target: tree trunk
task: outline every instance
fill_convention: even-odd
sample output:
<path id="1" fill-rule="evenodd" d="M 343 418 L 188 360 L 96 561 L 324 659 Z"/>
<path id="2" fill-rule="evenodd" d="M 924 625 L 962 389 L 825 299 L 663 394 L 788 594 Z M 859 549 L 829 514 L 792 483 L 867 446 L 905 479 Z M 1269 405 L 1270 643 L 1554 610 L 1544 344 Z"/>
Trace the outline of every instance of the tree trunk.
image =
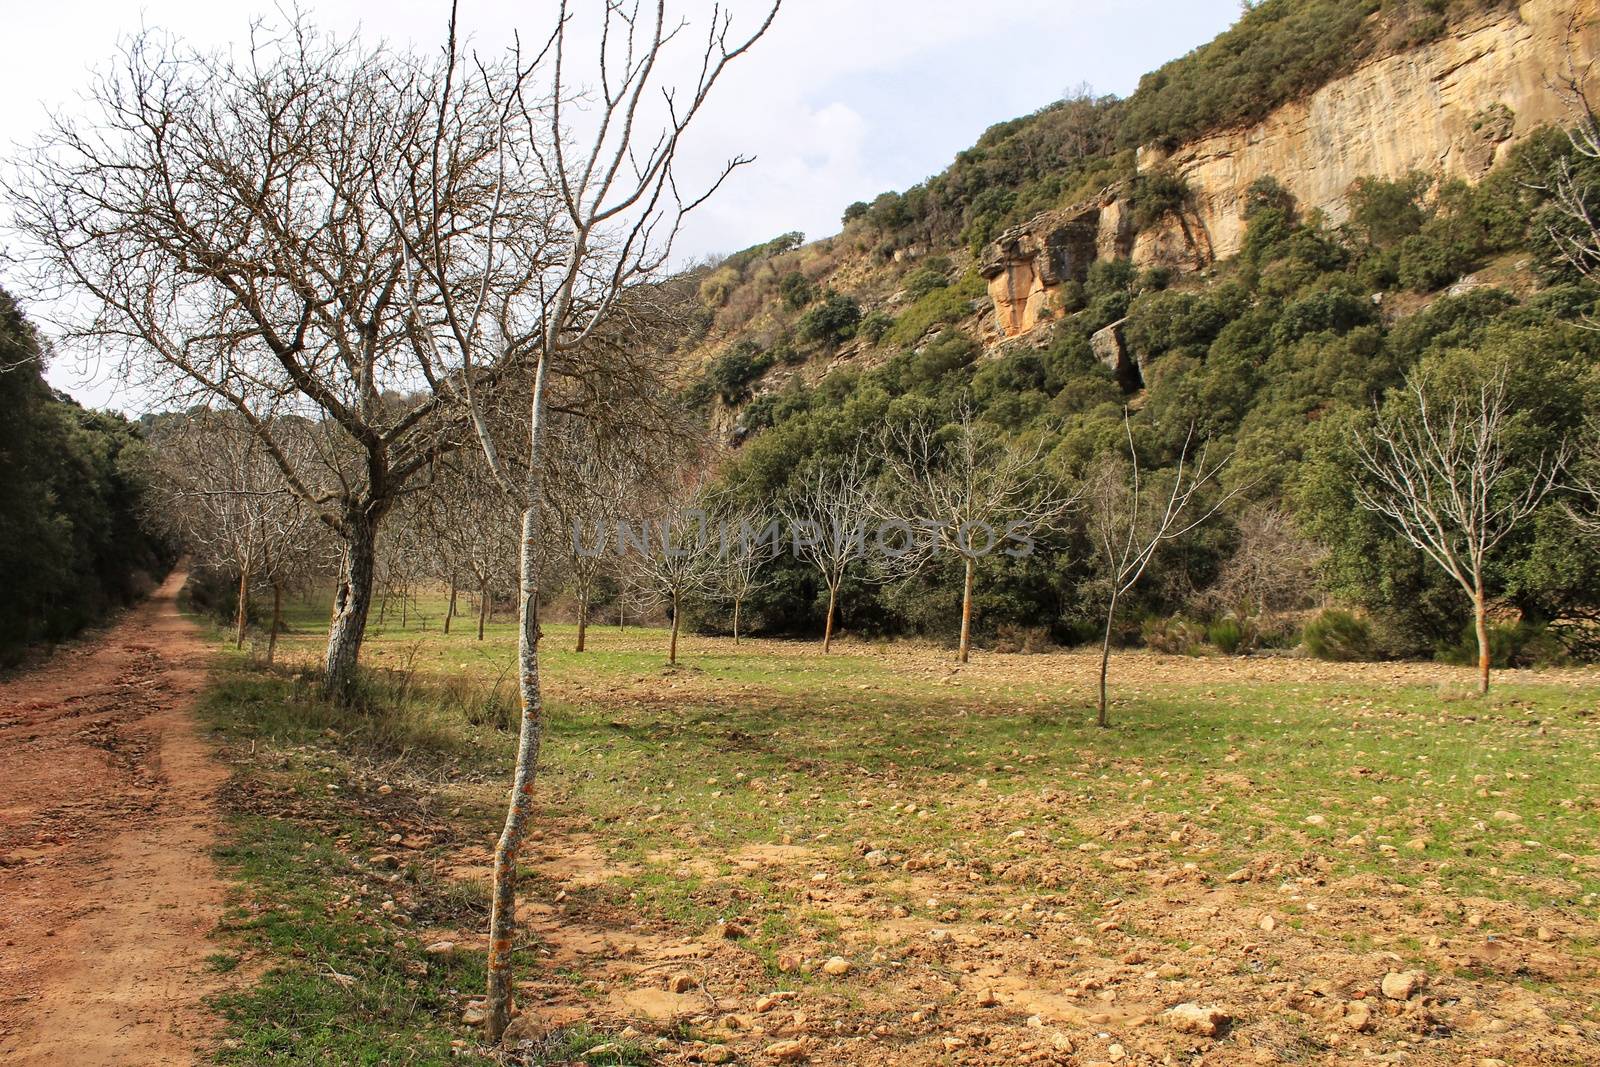
<path id="1" fill-rule="evenodd" d="M 829 654 L 831 650 L 831 641 L 833 632 L 836 598 L 836 587 L 830 586 L 828 601 L 823 644 L 823 654 Z"/>
<path id="2" fill-rule="evenodd" d="M 348 704 L 354 693 L 357 665 L 371 604 L 375 574 L 377 521 L 362 513 L 347 518 L 348 540 L 346 547 L 344 571 L 336 595 L 325 661 L 324 695 L 342 704 Z"/>
<path id="3" fill-rule="evenodd" d="M 477 632 L 477 641 L 484 641 L 485 627 L 488 613 L 489 599 L 488 587 L 480 583 L 480 601 Z"/>
<path id="4" fill-rule="evenodd" d="M 742 598 L 735 598 L 734 604 L 733 621 L 733 640 L 736 645 L 740 643 L 740 616 L 742 604 Z"/>
<path id="5" fill-rule="evenodd" d="M 248 607 L 249 575 L 249 567 L 242 567 L 240 575 L 237 595 L 236 618 L 236 648 L 241 650 L 247 626 Z"/>
<path id="6" fill-rule="evenodd" d="M 456 611 L 457 589 L 453 578 L 450 584 L 447 610 L 445 616 L 443 632 L 446 636 L 450 633 L 451 625 L 451 621 Z"/>
<path id="7" fill-rule="evenodd" d="M 974 580 L 975 561 L 968 557 L 965 561 L 961 628 L 959 648 L 959 661 L 964 664 L 969 661 L 973 588 Z"/>
<path id="8" fill-rule="evenodd" d="M 408 626 L 410 592 L 409 585 L 402 586 L 401 593 L 402 619 L 402 630 L 406 630 Z"/>
<path id="9" fill-rule="evenodd" d="M 578 629 L 576 651 L 580 653 L 584 652 L 586 647 L 586 637 L 588 606 L 587 594 L 579 598 L 577 625 Z"/>
<path id="10" fill-rule="evenodd" d="M 273 665 L 276 645 L 281 626 L 282 583 L 275 579 L 272 583 L 273 593 L 273 606 L 266 657 L 267 666 Z"/>
<path id="11" fill-rule="evenodd" d="M 548 367 L 547 357 L 541 353 L 535 376 L 531 404 L 530 449 L 526 478 L 527 506 L 522 517 L 522 541 L 519 554 L 519 628 L 518 659 L 522 712 L 517 757 L 505 824 L 494 853 L 487 978 L 485 1036 L 490 1045 L 498 1044 L 511 1018 L 513 983 L 511 956 L 515 933 L 516 867 L 533 804 L 532 800 L 543 726 L 538 653 L 537 590 L 534 585 L 538 571 L 537 549 L 542 515 L 541 454 L 545 431 L 542 407 Z M 557 298 L 558 319 L 565 316 L 561 298 Z"/>
<path id="12" fill-rule="evenodd" d="M 672 620 L 669 655 L 669 664 L 675 666 L 677 659 L 677 651 L 680 615 L 678 600 L 674 598 L 672 602 Z"/>
<path id="13" fill-rule="evenodd" d="M 1107 612 L 1106 624 L 1103 639 L 1099 676 L 1098 710 L 1096 723 L 1099 728 L 1109 728 L 1108 701 L 1108 676 L 1111 640 L 1118 600 L 1118 596 L 1113 594 Z"/>
<path id="14" fill-rule="evenodd" d="M 1491 659 L 1490 637 L 1488 627 L 1486 597 L 1481 587 L 1474 593 L 1474 609 L 1476 632 L 1479 650 L 1479 695 L 1487 695 L 1490 689 Z"/>

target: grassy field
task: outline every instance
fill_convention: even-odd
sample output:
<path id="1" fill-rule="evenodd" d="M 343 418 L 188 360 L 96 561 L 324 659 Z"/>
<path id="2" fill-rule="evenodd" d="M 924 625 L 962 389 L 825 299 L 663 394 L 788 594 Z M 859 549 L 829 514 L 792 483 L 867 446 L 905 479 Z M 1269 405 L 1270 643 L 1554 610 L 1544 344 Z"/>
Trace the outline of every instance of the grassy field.
<path id="1" fill-rule="evenodd" d="M 777 1062 L 786 1054 L 821 1064 L 1206 1063 L 1596 1063 L 1600 1052 L 1600 671 L 1504 672 L 1489 700 L 1469 698 L 1470 672 L 1431 665 L 1335 665 L 1296 660 L 1120 656 L 1113 664 L 1113 729 L 1093 727 L 1094 656 L 1069 651 L 1037 656 L 979 654 L 963 669 L 941 648 L 847 643 L 827 658 L 811 643 L 686 639 L 672 670 L 661 631 L 592 627 L 588 653 L 572 653 L 573 627 L 545 628 L 550 733 L 540 774 L 541 817 L 526 865 L 521 1009 L 510 1058 L 524 1063 Z M 316 704 L 304 673 L 319 649 L 325 607 L 297 604 L 276 672 L 228 653 L 206 708 L 238 770 L 228 797 L 234 834 L 224 857 L 241 884 L 220 966 L 252 968 L 255 989 L 229 1000 L 228 1062 L 469 1063 L 480 1055 L 462 1018 L 481 986 L 485 864 L 499 821 L 511 738 L 496 726 L 511 702 L 512 626 L 494 623 L 482 644 L 465 618 L 451 634 L 389 619 L 366 646 L 378 712 L 350 718 Z M 1198 1004 L 1200 1023 L 1169 1008 Z"/>

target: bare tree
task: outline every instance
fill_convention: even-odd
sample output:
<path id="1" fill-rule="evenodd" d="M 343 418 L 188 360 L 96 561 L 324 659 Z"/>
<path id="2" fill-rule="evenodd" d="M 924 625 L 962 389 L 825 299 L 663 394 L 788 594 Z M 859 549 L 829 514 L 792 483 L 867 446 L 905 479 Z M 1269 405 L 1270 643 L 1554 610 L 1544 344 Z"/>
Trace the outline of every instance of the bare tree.
<path id="1" fill-rule="evenodd" d="M 1541 456 L 1531 469 L 1523 469 L 1507 446 L 1513 423 L 1508 364 L 1499 360 L 1465 381 L 1426 366 L 1411 375 L 1405 386 L 1378 411 L 1375 425 L 1354 444 L 1362 478 L 1355 491 L 1358 505 L 1380 516 L 1457 583 L 1472 601 L 1479 652 L 1479 693 L 1489 692 L 1491 665 L 1486 568 L 1503 541 L 1540 506 L 1558 481 L 1570 455 L 1565 451 Z"/>
<path id="2" fill-rule="evenodd" d="M 1594 181 L 1594 166 L 1600 163 L 1600 117 L 1592 103 L 1589 82 L 1592 64 L 1580 60 L 1572 47 L 1580 30 L 1575 18 L 1567 26 L 1569 60 L 1554 89 L 1565 102 L 1573 123 L 1565 130 L 1576 159 L 1558 158 L 1555 175 L 1548 188 L 1556 214 L 1545 226 L 1546 235 L 1563 258 L 1581 276 L 1591 282 L 1600 281 L 1600 189 Z M 1586 319 L 1590 328 L 1600 328 Z"/>
<path id="3" fill-rule="evenodd" d="M 638 589 L 656 605 L 666 609 L 670 620 L 669 663 L 675 667 L 683 609 L 692 599 L 706 595 L 712 590 L 718 569 L 718 540 L 701 494 L 688 487 L 667 493 L 650 518 L 645 519 L 630 535 L 628 523 L 618 526 L 619 548 Z"/>
<path id="4" fill-rule="evenodd" d="M 776 523 L 760 512 L 731 508 L 720 508 L 713 515 L 718 541 L 710 582 L 715 596 L 732 606 L 731 626 L 734 643 L 740 643 L 742 611 L 751 596 L 771 586 L 777 579 L 766 568 L 775 556 L 781 535 Z"/>
<path id="5" fill-rule="evenodd" d="M 421 130 L 447 124 L 461 141 L 494 146 L 505 110 L 491 93 L 450 94 L 448 64 L 323 34 L 296 14 L 280 29 L 257 25 L 242 51 L 201 51 L 152 30 L 128 40 L 115 67 L 92 83 L 84 122 L 60 115 L 7 189 L 38 289 L 62 312 L 56 328 L 67 344 L 120 355 L 127 373 L 178 404 L 219 404 L 236 411 L 277 467 L 282 483 L 346 544 L 325 662 L 328 695 L 348 697 L 372 600 L 378 530 L 395 503 L 466 430 L 439 387 L 442 372 L 419 318 L 438 319 L 440 300 L 415 284 L 412 241 L 387 206 L 403 201 L 415 178 L 408 147 Z M 490 210 L 494 153 L 482 148 L 475 170 L 466 160 L 448 191 L 455 216 Z M 321 438 L 315 451 L 296 456 L 276 432 L 292 416 L 311 422 Z M 484 80 L 514 83 L 515 72 L 496 68 Z"/>
<path id="6" fill-rule="evenodd" d="M 1107 452 L 1089 473 L 1085 493 L 1089 514 L 1089 534 L 1099 553 L 1100 579 L 1104 587 L 1105 617 L 1099 674 L 1097 726 L 1109 727 L 1108 676 L 1115 622 L 1121 599 L 1135 588 L 1164 544 L 1179 540 L 1211 520 L 1241 488 L 1221 495 L 1206 507 L 1203 492 L 1216 481 L 1229 460 L 1209 463 L 1204 448 L 1193 454 L 1192 429 L 1164 491 L 1150 484 L 1151 479 L 1142 471 L 1130 419 L 1125 412 L 1126 457 Z"/>
<path id="7" fill-rule="evenodd" d="M 853 571 L 859 574 L 869 558 L 867 521 L 874 510 L 869 498 L 869 482 L 862 458 L 858 452 L 834 469 L 818 469 L 781 509 L 790 530 L 793 552 L 815 569 L 828 593 L 823 638 L 823 654 L 830 653 L 840 590 L 847 575 Z"/>
<path id="8" fill-rule="evenodd" d="M 955 423 L 947 428 L 932 420 L 922 420 L 887 434 L 882 450 L 889 495 L 879 498 L 874 510 L 884 522 L 905 522 L 909 539 L 902 561 L 915 567 L 940 554 L 953 554 L 962 560 L 964 574 L 958 657 L 963 664 L 969 660 L 975 575 L 980 560 L 996 551 L 1018 554 L 1030 550 L 1035 537 L 1052 529 L 1076 503 L 1076 497 L 1062 491 L 1045 466 L 1045 441 L 1038 437 L 1031 443 L 1007 443 L 992 429 L 976 421 L 969 406 L 962 405 Z"/>
<path id="9" fill-rule="evenodd" d="M 153 436 L 162 488 L 163 521 L 170 525 L 203 565 L 227 570 L 236 577 L 235 647 L 243 647 L 254 584 L 266 581 L 273 591 L 274 606 L 269 635 L 268 662 L 273 658 L 280 626 L 283 584 L 309 562 L 314 517 L 296 496 L 284 488 L 276 466 L 250 428 L 228 412 L 199 411 L 189 415 L 168 417 Z M 289 426 L 275 431 L 288 449 L 303 447 L 306 441 Z"/>
<path id="10" fill-rule="evenodd" d="M 1216 609 L 1234 612 L 1242 618 L 1267 618 L 1314 606 L 1317 587 L 1317 569 L 1327 552 L 1300 533 L 1290 512 L 1274 504 L 1259 504 L 1246 509 L 1238 518 L 1239 542 L 1233 554 L 1222 567 L 1215 582 L 1204 597 Z"/>
<path id="11" fill-rule="evenodd" d="M 668 263 L 681 222 L 745 160 L 735 159 L 697 193 L 683 194 L 675 173 L 683 139 L 725 71 L 764 35 L 778 11 L 775 2 L 749 37 L 731 37 L 731 15 L 714 7 L 698 56 L 697 70 L 682 87 L 665 81 L 673 49 L 690 38 L 687 24 L 669 17 L 663 0 L 646 10 L 620 0 L 587 6 L 599 34 L 591 85 L 584 91 L 574 83 L 578 13 L 564 0 L 542 48 L 528 57 L 517 47 L 497 66 L 461 56 L 453 20 L 437 89 L 429 88 L 437 118 L 409 128 L 398 154 L 412 181 L 384 206 L 408 253 L 404 287 L 414 333 L 425 336 L 435 357 L 437 390 L 466 411 L 497 487 L 520 509 L 518 666 L 522 713 L 511 799 L 495 855 L 487 975 L 486 1036 L 497 1043 L 511 1017 L 516 865 L 526 831 L 543 728 L 536 615 L 549 499 L 544 479 L 552 417 L 562 412 L 619 417 L 634 430 L 653 413 L 637 385 L 660 374 L 648 348 L 626 343 L 628 327 L 661 306 L 653 280 Z M 498 386 L 525 369 L 527 386 L 514 454 L 489 420 Z M 463 113 L 485 117 L 486 137 L 457 119 Z"/>

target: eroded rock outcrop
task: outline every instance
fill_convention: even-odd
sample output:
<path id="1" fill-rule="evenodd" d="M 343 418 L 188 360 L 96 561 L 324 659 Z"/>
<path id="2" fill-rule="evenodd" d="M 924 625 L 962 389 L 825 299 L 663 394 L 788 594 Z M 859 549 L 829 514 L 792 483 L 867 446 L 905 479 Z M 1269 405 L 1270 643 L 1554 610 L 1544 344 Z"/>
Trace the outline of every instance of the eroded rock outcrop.
<path id="1" fill-rule="evenodd" d="M 1101 214 L 1098 206 L 1047 213 L 1006 232 L 987 247 L 979 265 L 995 307 L 997 328 L 1008 338 L 1030 331 L 1045 317 L 1044 312 L 1063 283 L 1070 280 L 1082 281 L 1098 254 Z"/>

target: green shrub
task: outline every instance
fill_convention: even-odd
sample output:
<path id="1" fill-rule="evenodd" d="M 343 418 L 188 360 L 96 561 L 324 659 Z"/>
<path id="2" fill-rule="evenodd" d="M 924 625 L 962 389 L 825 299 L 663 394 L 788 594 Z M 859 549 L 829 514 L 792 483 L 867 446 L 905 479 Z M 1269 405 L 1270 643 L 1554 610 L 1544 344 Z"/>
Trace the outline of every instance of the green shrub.
<path id="1" fill-rule="evenodd" d="M 1207 642 L 1226 655 L 1235 655 L 1249 650 L 1251 633 L 1248 625 L 1233 617 L 1227 617 L 1213 622 L 1206 629 Z"/>
<path id="2" fill-rule="evenodd" d="M 1489 636 L 1491 664 L 1495 669 L 1557 665 L 1567 660 L 1564 648 L 1543 626 L 1520 622 L 1516 623 L 1490 623 Z M 1435 657 L 1439 662 L 1459 666 L 1474 666 L 1478 664 L 1479 650 L 1475 624 L 1469 622 L 1464 626 L 1456 642 L 1438 647 Z"/>
<path id="3" fill-rule="evenodd" d="M 765 353 L 753 341 L 741 340 L 711 362 L 706 378 L 707 383 L 728 405 L 740 402 L 749 396 L 749 384 L 766 372 L 773 364 L 771 353 Z"/>
<path id="4" fill-rule="evenodd" d="M 857 328 L 857 335 L 864 338 L 871 344 L 877 344 L 893 327 L 896 321 L 893 317 L 882 311 L 875 311 L 868 314 L 862 319 Z"/>
<path id="5" fill-rule="evenodd" d="M 935 327 L 956 323 L 971 313 L 971 297 L 965 295 L 956 287 L 933 289 L 901 314 L 888 334 L 889 340 L 898 345 L 913 345 Z"/>
<path id="6" fill-rule="evenodd" d="M 814 288 L 804 275 L 796 270 L 783 276 L 778 283 L 778 291 L 785 306 L 792 310 L 800 310 L 812 302 L 816 295 Z"/>
<path id="7" fill-rule="evenodd" d="M 1355 661 L 1370 658 L 1373 646 L 1372 631 L 1369 622 L 1348 611 L 1337 609 L 1326 609 L 1314 618 L 1305 628 L 1303 640 L 1309 652 L 1318 659 L 1337 662 Z"/>
<path id="8" fill-rule="evenodd" d="M 829 291 L 822 303 L 812 308 L 801 317 L 796 326 L 796 337 L 802 344 L 818 344 L 828 347 L 836 346 L 854 336 L 862 315 L 858 302 L 852 297 Z"/>
<path id="9" fill-rule="evenodd" d="M 1178 655 L 1196 655 L 1203 651 L 1206 639 L 1206 627 L 1179 614 L 1171 617 L 1146 619 L 1141 626 L 1141 638 L 1144 646 L 1155 652 Z"/>
<path id="10" fill-rule="evenodd" d="M 1458 278 L 1462 265 L 1453 254 L 1452 250 L 1434 236 L 1427 234 L 1419 234 L 1408 238 L 1400 246 L 1399 281 L 1405 288 L 1420 292 L 1433 292 L 1450 284 Z"/>
<path id="11" fill-rule="evenodd" d="M 904 286 L 908 299 L 915 301 L 935 290 L 945 288 L 950 284 L 948 278 L 940 271 L 925 266 L 912 272 L 905 278 Z"/>

